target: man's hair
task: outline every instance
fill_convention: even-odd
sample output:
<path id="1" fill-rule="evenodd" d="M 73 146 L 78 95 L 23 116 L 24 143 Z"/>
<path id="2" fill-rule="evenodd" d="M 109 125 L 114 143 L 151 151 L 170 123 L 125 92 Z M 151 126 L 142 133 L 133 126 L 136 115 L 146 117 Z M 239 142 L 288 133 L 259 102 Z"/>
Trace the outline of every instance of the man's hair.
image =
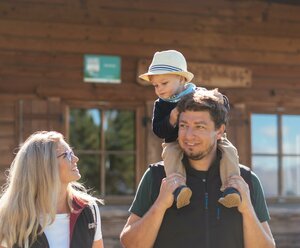
<path id="1" fill-rule="evenodd" d="M 229 106 L 227 97 L 223 96 L 218 90 L 219 89 L 208 90 L 201 88 L 197 88 L 196 91 L 183 97 L 177 105 L 178 110 L 179 112 L 179 116 L 182 112 L 189 111 L 208 111 L 214 123 L 216 128 L 221 128 L 219 127 L 223 124 L 227 125 L 228 117 Z"/>

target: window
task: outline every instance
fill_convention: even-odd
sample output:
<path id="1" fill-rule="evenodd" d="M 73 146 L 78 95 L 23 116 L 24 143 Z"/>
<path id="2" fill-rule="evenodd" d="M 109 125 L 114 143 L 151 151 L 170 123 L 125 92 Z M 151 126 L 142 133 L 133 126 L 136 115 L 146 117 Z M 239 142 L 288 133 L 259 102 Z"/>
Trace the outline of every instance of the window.
<path id="1" fill-rule="evenodd" d="M 253 169 L 260 178 L 264 188 L 267 197 L 300 197 L 300 115 L 268 114 L 252 114 L 251 117 L 252 161 Z"/>
<path id="2" fill-rule="evenodd" d="M 69 122 L 69 136 L 70 143 L 79 159 L 78 166 L 82 176 L 81 180 L 88 188 L 92 188 L 95 192 L 102 196 L 120 196 L 133 195 L 135 191 L 136 139 L 135 119 L 136 119 L 134 110 L 107 109 L 93 108 L 84 109 L 80 108 L 71 108 Z"/>

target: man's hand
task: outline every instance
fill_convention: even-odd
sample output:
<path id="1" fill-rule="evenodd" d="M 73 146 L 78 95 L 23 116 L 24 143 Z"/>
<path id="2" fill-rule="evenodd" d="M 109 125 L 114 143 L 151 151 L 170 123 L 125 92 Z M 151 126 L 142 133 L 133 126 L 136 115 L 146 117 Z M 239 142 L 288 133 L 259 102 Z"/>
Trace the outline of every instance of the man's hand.
<path id="1" fill-rule="evenodd" d="M 160 192 L 158 197 L 156 201 L 156 204 L 163 209 L 167 209 L 171 207 L 174 201 L 174 197 L 173 193 L 177 187 L 182 186 L 180 185 L 185 185 L 185 178 L 181 175 L 177 173 L 172 173 L 167 177 L 162 179 L 161 187 L 160 188 Z"/>
<path id="2" fill-rule="evenodd" d="M 249 186 L 248 185 L 241 176 L 235 175 L 229 178 L 227 182 L 226 187 L 232 187 L 236 189 L 240 192 L 242 198 L 242 202 L 241 203 L 238 207 L 238 209 L 242 214 L 248 211 L 254 211 L 251 201 Z"/>

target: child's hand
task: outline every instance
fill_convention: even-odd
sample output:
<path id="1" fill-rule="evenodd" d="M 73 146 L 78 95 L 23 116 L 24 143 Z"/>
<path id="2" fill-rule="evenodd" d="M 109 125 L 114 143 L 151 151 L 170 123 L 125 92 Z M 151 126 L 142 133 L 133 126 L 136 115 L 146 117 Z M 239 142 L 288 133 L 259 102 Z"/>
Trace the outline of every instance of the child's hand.
<path id="1" fill-rule="evenodd" d="M 177 107 L 173 109 L 170 114 L 170 118 L 169 121 L 172 126 L 175 126 L 177 123 L 179 113 Z"/>

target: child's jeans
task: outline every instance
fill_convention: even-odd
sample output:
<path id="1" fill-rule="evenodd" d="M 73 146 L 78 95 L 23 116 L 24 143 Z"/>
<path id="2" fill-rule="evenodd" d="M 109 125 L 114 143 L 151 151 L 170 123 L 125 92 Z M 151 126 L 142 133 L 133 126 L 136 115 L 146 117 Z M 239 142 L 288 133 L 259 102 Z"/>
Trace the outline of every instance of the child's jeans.
<path id="1" fill-rule="evenodd" d="M 222 158 L 220 162 L 220 175 L 222 184 L 221 191 L 225 191 L 225 184 L 228 178 L 233 175 L 240 175 L 239 163 L 239 159 L 238 155 L 237 150 L 232 144 L 226 137 L 225 133 L 222 138 L 218 142 L 218 147 L 222 153 Z M 179 145 L 177 141 L 169 143 L 163 143 L 162 146 L 163 147 L 162 156 L 164 163 L 165 171 L 167 176 L 173 173 L 178 173 L 186 178 L 186 174 L 184 166 L 182 163 L 183 152 Z"/>
<path id="2" fill-rule="evenodd" d="M 218 142 L 218 148 L 221 150 L 222 154 L 222 158 L 220 162 L 220 175 L 222 184 L 221 188 L 221 192 L 225 190 L 225 186 L 224 185 L 229 177 L 235 175 L 240 175 L 239 160 L 239 158 L 237 150 L 232 144 L 226 137 L 226 136 L 225 132 L 223 136 Z"/>
<path id="3" fill-rule="evenodd" d="M 162 158 L 164 162 L 164 166 L 165 170 L 167 176 L 171 174 L 172 173 L 178 173 L 185 177 L 186 179 L 186 174 L 184 166 L 182 163 L 183 152 L 179 145 L 177 141 L 169 143 L 163 143 L 162 145 L 163 149 L 162 154 Z"/>

